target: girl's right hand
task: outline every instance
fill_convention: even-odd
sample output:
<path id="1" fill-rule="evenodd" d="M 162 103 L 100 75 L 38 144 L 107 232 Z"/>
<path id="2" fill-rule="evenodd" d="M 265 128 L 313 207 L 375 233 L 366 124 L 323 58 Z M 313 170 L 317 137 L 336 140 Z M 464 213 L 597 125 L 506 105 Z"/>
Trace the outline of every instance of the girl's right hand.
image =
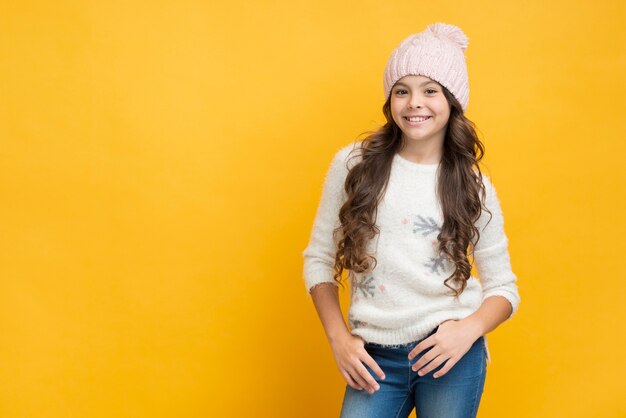
<path id="1" fill-rule="evenodd" d="M 346 334 L 345 336 L 331 343 L 331 347 L 338 367 L 348 385 L 357 390 L 365 389 L 371 394 L 380 389 L 379 385 L 365 367 L 363 363 L 370 367 L 381 379 L 385 379 L 384 373 L 375 361 L 364 348 L 365 342 L 362 338 L 351 334 Z"/>

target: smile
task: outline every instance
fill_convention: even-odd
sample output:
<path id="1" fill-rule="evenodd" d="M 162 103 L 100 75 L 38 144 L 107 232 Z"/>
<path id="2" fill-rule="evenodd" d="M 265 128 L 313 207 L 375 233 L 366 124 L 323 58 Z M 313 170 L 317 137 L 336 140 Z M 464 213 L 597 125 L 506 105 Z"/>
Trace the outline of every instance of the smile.
<path id="1" fill-rule="evenodd" d="M 404 117 L 404 118 L 408 123 L 409 125 L 414 126 L 419 126 L 421 125 L 431 118 L 431 116 L 428 116 L 424 117 Z"/>

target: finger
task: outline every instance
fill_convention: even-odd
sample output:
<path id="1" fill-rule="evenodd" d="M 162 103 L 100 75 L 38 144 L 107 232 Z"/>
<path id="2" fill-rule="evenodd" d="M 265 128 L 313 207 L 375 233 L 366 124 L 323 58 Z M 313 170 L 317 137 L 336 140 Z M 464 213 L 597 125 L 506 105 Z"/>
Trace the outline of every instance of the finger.
<path id="1" fill-rule="evenodd" d="M 428 348 L 434 345 L 432 338 L 434 335 L 426 339 L 417 344 L 410 352 L 408 356 L 409 360 L 411 360 L 414 358 L 427 348 Z"/>
<path id="2" fill-rule="evenodd" d="M 423 376 L 429 373 L 433 370 L 440 366 L 445 360 L 444 356 L 442 355 L 441 355 L 437 357 L 426 366 L 422 369 L 418 371 L 418 375 Z"/>
<path id="3" fill-rule="evenodd" d="M 435 351 L 435 348 L 433 348 L 427 352 L 417 361 L 413 364 L 412 369 L 413 371 L 417 371 L 428 364 L 435 358 L 442 353 L 438 352 L 440 351 Z"/>
<path id="4" fill-rule="evenodd" d="M 411 360 L 417 356 L 425 347 L 421 344 L 423 343 L 420 343 L 414 347 L 409 353 L 408 356 L 409 360 Z"/>
<path id="5" fill-rule="evenodd" d="M 359 362 L 359 365 L 356 366 L 357 371 L 361 377 L 365 380 L 368 386 L 373 390 L 377 390 L 379 389 L 379 385 L 378 384 L 362 363 Z"/>
<path id="6" fill-rule="evenodd" d="M 382 379 L 385 379 L 385 375 L 383 371 L 372 357 L 368 354 L 366 354 L 366 356 L 361 360 L 366 364 L 373 370 L 376 375 Z"/>
<path id="7" fill-rule="evenodd" d="M 348 385 L 354 389 L 359 391 L 363 389 L 364 388 L 354 381 L 354 380 L 347 371 L 344 370 L 341 372 Z"/>
<path id="8" fill-rule="evenodd" d="M 353 368 L 353 369 L 349 371 L 350 375 L 355 382 L 364 389 L 370 391 L 369 389 L 371 389 L 365 380 L 355 368 Z"/>
<path id="9" fill-rule="evenodd" d="M 446 374 L 458 361 L 459 360 L 455 360 L 453 361 L 451 357 L 441 369 L 436 372 L 432 377 L 436 378 L 440 377 Z"/>

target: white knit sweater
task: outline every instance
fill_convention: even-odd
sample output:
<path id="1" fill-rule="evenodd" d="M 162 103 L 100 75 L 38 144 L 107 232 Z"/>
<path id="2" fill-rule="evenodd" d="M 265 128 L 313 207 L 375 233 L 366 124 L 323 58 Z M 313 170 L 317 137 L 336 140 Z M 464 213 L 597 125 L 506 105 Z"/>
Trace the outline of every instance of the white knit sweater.
<path id="1" fill-rule="evenodd" d="M 443 282 L 454 270 L 454 264 L 436 250 L 437 237 L 443 222 L 443 215 L 435 194 L 437 164 L 421 164 L 410 161 L 396 154 L 393 160 L 389 182 L 383 199 L 379 205 L 376 223 L 381 232 L 369 243 L 368 252 L 377 258 L 377 266 L 366 273 L 348 272 L 351 293 L 348 321 L 352 334 L 362 337 L 365 341 L 388 345 L 409 343 L 423 338 L 442 322 L 449 319 L 463 319 L 477 310 L 485 298 L 498 295 L 506 298 L 512 305 L 511 318 L 517 311 L 520 299 L 516 283 L 516 275 L 512 272 L 508 250 L 508 240 L 504 230 L 502 212 L 496 192 L 487 175 L 483 174 L 483 181 L 487 190 L 486 204 L 493 216 L 489 222 L 489 214 L 483 211 L 476 224 L 481 234 L 474 253 L 474 262 L 480 281 L 471 276 L 463 293 L 456 300 Z M 353 147 L 359 148 L 360 141 L 340 149 L 335 155 L 326 176 L 309 243 L 302 253 L 304 260 L 304 279 L 307 292 L 320 283 L 337 283 L 332 279 L 336 244 L 332 236 L 333 229 L 339 226 L 338 212 L 346 198 L 344 183 L 348 171 L 361 158 L 346 159 Z M 488 363 L 491 358 L 485 337 L 485 348 Z"/>

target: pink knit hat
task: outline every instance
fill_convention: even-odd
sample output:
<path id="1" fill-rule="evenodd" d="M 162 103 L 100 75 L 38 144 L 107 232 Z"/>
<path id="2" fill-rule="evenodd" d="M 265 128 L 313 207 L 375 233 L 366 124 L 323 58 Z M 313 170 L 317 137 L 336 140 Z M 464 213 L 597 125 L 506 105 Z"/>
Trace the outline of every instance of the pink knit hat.
<path id="1" fill-rule="evenodd" d="M 459 27 L 450 24 L 436 23 L 428 26 L 424 31 L 410 36 L 401 42 L 391 55 L 387 63 L 384 76 L 384 85 L 385 99 L 387 99 L 394 84 L 401 78 L 407 75 L 422 75 L 432 79 L 447 88 L 461 104 L 464 112 L 467 108 L 469 97 L 469 90 L 467 70 L 464 52 L 468 45 L 468 38 Z"/>

